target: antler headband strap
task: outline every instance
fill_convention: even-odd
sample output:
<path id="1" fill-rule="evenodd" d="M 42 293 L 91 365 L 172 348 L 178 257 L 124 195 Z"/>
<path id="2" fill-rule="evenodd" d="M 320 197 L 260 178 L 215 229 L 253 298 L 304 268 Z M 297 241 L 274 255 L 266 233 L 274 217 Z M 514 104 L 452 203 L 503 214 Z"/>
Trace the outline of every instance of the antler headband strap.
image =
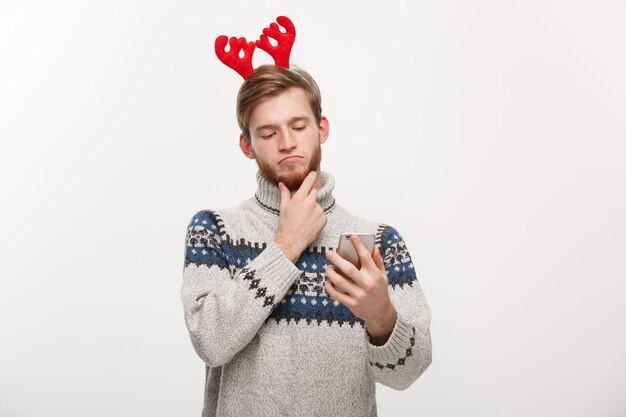
<path id="1" fill-rule="evenodd" d="M 254 71 L 252 64 L 252 58 L 255 46 L 265 51 L 272 56 L 277 66 L 289 68 L 289 59 L 292 47 L 295 40 L 295 28 L 290 19 L 285 16 L 280 16 L 276 18 L 276 22 L 286 29 L 286 33 L 281 32 L 278 25 L 274 23 L 263 29 L 260 39 L 253 42 L 247 42 L 245 38 L 230 37 L 230 41 L 226 35 L 218 36 L 215 41 L 215 52 L 220 61 L 240 74 L 246 80 Z M 273 39 L 277 42 L 277 46 L 272 46 L 269 41 L 268 37 Z M 224 51 L 228 42 L 230 47 L 228 52 Z M 243 49 L 243 57 L 240 57 L 240 53 Z"/>

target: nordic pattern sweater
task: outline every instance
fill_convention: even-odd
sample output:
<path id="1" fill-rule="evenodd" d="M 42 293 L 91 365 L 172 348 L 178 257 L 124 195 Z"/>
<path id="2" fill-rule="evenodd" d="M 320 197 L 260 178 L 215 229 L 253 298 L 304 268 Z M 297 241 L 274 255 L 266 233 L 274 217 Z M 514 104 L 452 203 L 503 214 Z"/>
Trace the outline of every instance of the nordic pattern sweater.
<path id="1" fill-rule="evenodd" d="M 194 349 L 206 365 L 203 416 L 237 417 L 248 416 L 376 416 L 375 382 L 399 390 L 407 389 L 431 363 L 430 310 L 417 280 L 414 265 L 400 234 L 390 225 L 371 222 L 353 215 L 337 204 L 332 193 L 335 183 L 332 175 L 322 171 L 323 185 L 316 198 L 327 216 L 327 223 L 317 238 L 301 255 L 294 265 L 274 243 L 279 223 L 280 190 L 256 172 L 258 186 L 255 196 L 232 208 L 220 210 L 201 210 L 193 216 L 188 226 L 185 242 L 185 256 L 181 294 L 185 320 Z M 364 321 L 353 315 L 347 307 L 331 299 L 325 291 L 325 266 L 330 263 L 324 256 L 326 249 L 334 249 L 342 232 L 375 233 L 388 276 L 390 298 L 397 312 L 397 320 L 389 340 L 382 346 L 371 345 Z"/>

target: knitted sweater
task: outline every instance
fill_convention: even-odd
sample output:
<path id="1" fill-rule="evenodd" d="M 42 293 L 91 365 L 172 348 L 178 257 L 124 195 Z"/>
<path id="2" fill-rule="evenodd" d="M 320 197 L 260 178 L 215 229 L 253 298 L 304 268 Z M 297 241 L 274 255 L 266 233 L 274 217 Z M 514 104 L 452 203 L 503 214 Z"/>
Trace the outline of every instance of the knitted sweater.
<path id="1" fill-rule="evenodd" d="M 279 223 L 280 190 L 257 172 L 258 187 L 255 196 L 232 208 L 220 210 L 201 210 L 193 216 L 187 230 L 184 268 L 181 294 L 185 320 L 195 350 L 206 365 L 206 381 L 202 416 L 240 417 L 245 416 L 376 416 L 375 382 L 400 390 L 408 388 L 431 363 L 430 310 L 417 281 L 413 263 L 400 234 L 392 226 L 371 222 L 353 215 L 336 203 L 332 193 L 335 183 L 333 175 L 322 172 L 323 185 L 316 198 L 327 216 L 327 223 L 317 238 L 301 255 L 294 265 L 274 242 Z M 388 276 L 390 298 L 397 312 L 397 320 L 389 340 L 382 346 L 371 345 L 364 321 L 353 315 L 347 307 L 331 299 L 325 291 L 325 266 L 331 263 L 324 256 L 326 249 L 334 249 L 342 232 L 375 233 Z"/>

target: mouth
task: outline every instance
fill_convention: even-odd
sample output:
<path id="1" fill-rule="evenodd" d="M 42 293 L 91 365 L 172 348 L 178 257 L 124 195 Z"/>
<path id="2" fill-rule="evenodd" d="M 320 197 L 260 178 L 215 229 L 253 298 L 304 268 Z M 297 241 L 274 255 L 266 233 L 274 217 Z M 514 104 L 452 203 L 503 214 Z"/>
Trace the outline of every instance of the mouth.
<path id="1" fill-rule="evenodd" d="M 303 158 L 302 156 L 298 155 L 294 155 L 283 158 L 279 163 L 280 164 L 281 164 L 298 160 L 298 159 Z"/>

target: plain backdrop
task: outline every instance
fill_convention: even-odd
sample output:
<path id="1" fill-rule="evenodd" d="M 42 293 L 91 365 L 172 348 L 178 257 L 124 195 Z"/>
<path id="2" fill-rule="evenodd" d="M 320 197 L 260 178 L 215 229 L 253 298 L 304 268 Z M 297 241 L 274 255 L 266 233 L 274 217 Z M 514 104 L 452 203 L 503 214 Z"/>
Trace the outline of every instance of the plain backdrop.
<path id="1" fill-rule="evenodd" d="M 413 386 L 402 392 L 376 385 L 380 417 L 390 416 L 626 416 L 626 139 L 626 3 L 614 0 L 538 1 L 233 1 L 1 1 L 0 6 L 0 416 L 199 416 L 202 404 L 205 367 L 194 352 L 184 324 L 180 294 L 186 226 L 198 209 L 231 207 L 254 194 L 256 165 L 239 150 L 234 98 L 243 79 L 216 59 L 213 48 L 214 37 L 223 34 L 254 38 L 279 15 L 289 15 L 298 29 L 291 62 L 309 71 L 319 83 L 332 132 L 323 150 L 322 169 L 336 176 L 336 201 L 357 215 L 393 225 L 404 236 L 432 312 L 433 364 Z M 255 54 L 255 66 L 273 61 L 263 52 Z"/>

